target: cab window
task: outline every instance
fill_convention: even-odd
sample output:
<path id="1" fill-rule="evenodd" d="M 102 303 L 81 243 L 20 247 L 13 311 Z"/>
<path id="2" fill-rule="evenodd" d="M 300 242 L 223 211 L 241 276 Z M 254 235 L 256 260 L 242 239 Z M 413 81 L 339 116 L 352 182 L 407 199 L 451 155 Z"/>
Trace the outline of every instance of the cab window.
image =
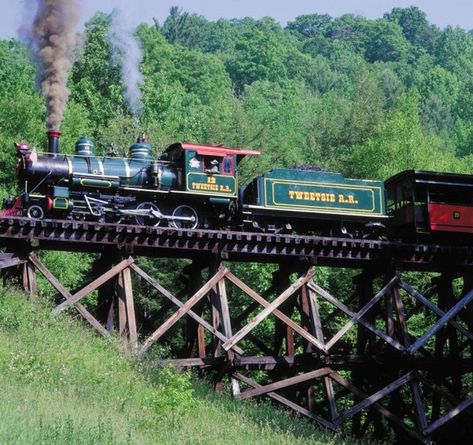
<path id="1" fill-rule="evenodd" d="M 225 174 L 232 175 L 233 173 L 233 157 L 231 156 L 225 156 L 223 159 L 223 173 Z"/>
<path id="2" fill-rule="evenodd" d="M 203 168 L 205 173 L 219 173 L 220 171 L 220 163 L 218 158 L 216 157 L 208 156 L 204 158 Z"/>

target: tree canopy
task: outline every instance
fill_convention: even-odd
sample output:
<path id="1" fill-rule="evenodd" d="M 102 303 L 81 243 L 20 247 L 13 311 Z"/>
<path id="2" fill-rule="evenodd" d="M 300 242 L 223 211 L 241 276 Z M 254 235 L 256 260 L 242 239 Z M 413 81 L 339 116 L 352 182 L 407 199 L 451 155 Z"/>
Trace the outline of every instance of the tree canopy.
<path id="1" fill-rule="evenodd" d="M 84 133 L 93 138 L 100 151 L 114 141 L 123 151 L 137 131 L 147 131 L 157 151 L 176 139 L 261 148 L 262 157 L 242 164 L 242 174 L 245 179 L 272 167 L 306 164 L 317 165 L 353 176 L 383 179 L 399 170 L 411 167 L 471 172 L 473 149 L 473 37 L 463 29 L 448 27 L 442 30 L 429 22 L 425 13 L 416 7 L 395 8 L 380 19 L 372 20 L 349 14 L 339 17 L 317 14 L 301 15 L 284 27 L 271 18 L 210 21 L 201 16 L 173 7 L 163 24 L 140 24 L 135 35 L 143 51 L 141 70 L 145 79 L 142 88 L 144 111 L 139 121 L 132 117 L 123 98 L 123 81 L 118 67 L 113 63 L 108 38 L 109 16 L 99 12 L 86 24 L 82 45 L 67 84 L 71 92 L 63 128 L 63 149 L 70 152 L 75 139 Z M 14 150 L 8 148 L 15 139 L 28 139 L 40 149 L 45 146 L 44 126 L 45 106 L 35 86 L 35 70 L 23 45 L 17 40 L 0 40 L 0 136 L 5 146 L 0 159 L 6 192 L 13 187 Z"/>

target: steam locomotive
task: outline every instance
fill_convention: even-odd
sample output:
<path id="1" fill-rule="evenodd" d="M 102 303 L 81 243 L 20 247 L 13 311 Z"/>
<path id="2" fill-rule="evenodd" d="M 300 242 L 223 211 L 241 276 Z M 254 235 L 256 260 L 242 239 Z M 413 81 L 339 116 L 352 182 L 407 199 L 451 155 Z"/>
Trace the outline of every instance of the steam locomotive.
<path id="1" fill-rule="evenodd" d="M 65 218 L 192 229 L 199 228 L 249 228 L 253 230 L 324 234 L 334 236 L 373 237 L 388 231 L 402 237 L 473 233 L 473 176 L 408 170 L 385 182 L 344 178 L 340 173 L 325 172 L 314 168 L 274 169 L 256 178 L 246 186 L 238 187 L 238 164 L 246 156 L 260 155 L 259 151 L 186 143 L 173 143 L 155 160 L 151 148 L 142 135 L 130 148 L 129 158 L 94 156 L 94 143 L 84 135 L 77 142 L 75 155 L 60 155 L 58 151 L 60 132 L 48 131 L 49 153 L 39 154 L 25 142 L 16 144 L 19 155 L 17 169 L 21 194 L 16 200 L 7 200 L 1 215 L 26 216 L 32 218 Z"/>

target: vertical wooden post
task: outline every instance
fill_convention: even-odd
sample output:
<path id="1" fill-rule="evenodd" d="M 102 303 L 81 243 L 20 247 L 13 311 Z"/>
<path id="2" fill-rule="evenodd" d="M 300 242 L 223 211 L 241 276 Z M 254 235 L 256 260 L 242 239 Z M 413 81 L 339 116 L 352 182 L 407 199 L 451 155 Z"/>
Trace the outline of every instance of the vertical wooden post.
<path id="1" fill-rule="evenodd" d="M 113 299 L 110 304 L 109 310 L 107 314 L 106 327 L 107 332 L 109 332 L 109 333 L 113 330 L 115 321 L 115 302 Z"/>
<path id="2" fill-rule="evenodd" d="M 410 346 L 411 343 L 408 331 L 407 320 L 399 289 L 398 287 L 394 287 L 391 291 L 393 299 L 394 309 L 397 316 L 397 321 L 399 326 L 400 336 L 399 340 L 406 348 Z M 422 398 L 418 380 L 417 379 L 410 382 L 411 393 L 413 398 L 413 403 L 415 408 L 416 420 L 419 432 L 422 434 L 428 424 L 424 404 Z M 402 442 L 401 438 L 398 439 Z"/>
<path id="3" fill-rule="evenodd" d="M 212 325 L 216 330 L 221 331 L 222 327 L 220 308 L 219 294 L 217 288 L 213 288 L 210 294 L 210 298 L 212 318 Z M 222 354 L 222 342 L 218 338 L 214 337 L 213 340 L 213 357 L 220 357 Z"/>
<path id="4" fill-rule="evenodd" d="M 355 285 L 355 291 L 358 298 L 358 304 L 361 309 L 372 297 L 374 295 L 372 275 L 368 269 L 364 269 L 361 274 L 353 278 L 353 282 Z M 358 323 L 357 326 L 356 349 L 356 353 L 361 356 L 368 354 L 370 343 L 373 339 L 373 334 L 365 329 L 362 325 Z M 357 388 L 362 389 L 364 388 L 364 382 L 365 374 L 356 368 L 352 370 L 352 379 L 353 383 Z M 361 413 L 358 413 L 353 416 L 352 423 L 352 434 L 356 437 L 361 437 Z M 373 314 L 370 310 L 364 317 L 371 323 L 373 323 Z M 359 400 L 353 393 L 353 404 L 357 403 Z"/>
<path id="5" fill-rule="evenodd" d="M 275 320 L 274 343 L 274 355 L 283 355 L 283 342 L 285 342 L 286 348 L 286 353 L 289 355 L 294 355 L 294 339 L 293 332 L 291 333 L 289 327 L 283 324 L 281 320 L 277 319 Z M 281 293 L 290 286 L 290 275 L 293 271 L 288 265 L 280 264 L 279 269 L 273 273 L 272 286 L 277 294 Z M 290 318 L 294 310 L 294 299 L 291 298 L 279 307 L 279 310 Z"/>
<path id="6" fill-rule="evenodd" d="M 460 350 L 458 340 L 458 332 L 454 327 L 449 324 L 446 324 L 445 328 L 449 346 L 447 355 L 448 359 L 460 359 Z M 457 302 L 453 290 L 453 276 L 450 274 L 443 274 L 444 279 L 444 283 L 442 286 L 442 292 L 445 292 L 445 299 L 447 307 L 447 310 L 454 306 Z M 458 399 L 462 392 L 462 378 L 458 375 L 452 375 L 452 392 Z"/>
<path id="7" fill-rule="evenodd" d="M 464 313 L 462 314 L 470 332 L 473 333 L 473 303 L 469 303 L 466 307 Z M 463 276 L 463 283 L 462 296 L 463 296 L 470 292 L 473 288 L 473 270 L 470 270 L 469 274 Z M 470 359 L 473 359 L 473 342 L 470 342 Z"/>
<path id="8" fill-rule="evenodd" d="M 127 322 L 127 316 L 125 294 L 123 272 L 118 275 L 116 296 L 118 311 L 118 331 L 119 335 L 123 338 L 126 334 Z"/>
<path id="9" fill-rule="evenodd" d="M 443 357 L 443 353 L 445 345 L 447 339 L 446 334 L 446 327 L 442 327 L 437 333 L 435 337 L 434 357 L 439 360 Z M 441 276 L 435 279 L 438 299 L 437 304 L 438 308 L 444 311 L 446 310 L 446 303 L 445 276 Z M 441 403 L 441 398 L 439 393 L 435 391 L 432 391 L 432 399 L 431 422 L 438 419 L 440 417 Z M 434 379 L 435 384 L 440 385 L 441 381 L 437 378 Z"/>
<path id="10" fill-rule="evenodd" d="M 129 336 L 130 344 L 132 352 L 136 353 L 138 349 L 138 339 L 136 321 L 135 313 L 133 292 L 131 276 L 131 272 L 129 266 L 121 272 L 123 283 L 124 295 L 125 293 L 126 311 L 128 324 Z"/>
<path id="11" fill-rule="evenodd" d="M 301 289 L 301 315 L 303 327 L 307 332 L 315 332 L 315 325 L 313 321 L 313 311 L 311 311 L 311 306 L 309 302 L 309 293 L 310 289 L 305 284 Z M 314 389 L 311 384 L 307 389 L 307 409 L 312 412 L 314 407 Z M 306 342 L 305 352 L 312 352 L 313 346 L 311 342 Z"/>
<path id="12" fill-rule="evenodd" d="M 225 336 L 229 338 L 233 336 L 232 330 L 231 321 L 226 288 L 225 280 L 223 279 L 219 281 L 218 286 L 219 305 L 220 311 L 220 317 L 222 324 L 222 332 Z M 240 385 L 238 380 L 232 377 L 231 380 L 232 390 L 233 396 L 237 397 L 240 393 Z M 236 354 L 230 349 L 227 353 L 228 362 L 232 363 Z"/>
<path id="13" fill-rule="evenodd" d="M 201 326 L 201 325 L 191 318 L 188 318 L 186 322 L 186 334 L 184 350 L 185 357 L 194 357 L 194 347 L 197 342 L 197 356 L 201 358 L 206 357 L 205 332 Z M 203 285 L 203 280 L 201 271 L 204 266 L 194 261 L 185 268 L 184 272 L 187 276 L 185 288 L 183 294 L 189 298 Z M 205 302 L 202 301 L 195 305 L 193 311 L 201 317 L 204 309 Z"/>
<path id="14" fill-rule="evenodd" d="M 28 261 L 23 265 L 22 270 L 22 283 L 24 291 L 28 294 L 30 298 L 34 298 L 37 294 L 37 289 L 36 274 L 34 265 Z"/>
<path id="15" fill-rule="evenodd" d="M 390 291 L 385 297 L 386 322 L 386 333 L 393 338 L 394 334 L 394 330 L 393 305 L 393 297 Z M 391 280 L 395 273 L 394 269 L 390 267 L 385 276 L 383 285 L 385 285 Z"/>
<path id="16" fill-rule="evenodd" d="M 97 302 L 96 317 L 99 322 L 106 325 L 108 330 L 112 330 L 115 319 L 114 310 L 114 300 L 116 299 L 117 289 L 117 276 L 99 286 Z M 101 254 L 99 258 L 94 261 L 92 268 L 92 275 L 96 277 L 101 276 L 114 266 L 113 265 L 119 262 L 121 258 L 117 250 L 106 248 Z"/>

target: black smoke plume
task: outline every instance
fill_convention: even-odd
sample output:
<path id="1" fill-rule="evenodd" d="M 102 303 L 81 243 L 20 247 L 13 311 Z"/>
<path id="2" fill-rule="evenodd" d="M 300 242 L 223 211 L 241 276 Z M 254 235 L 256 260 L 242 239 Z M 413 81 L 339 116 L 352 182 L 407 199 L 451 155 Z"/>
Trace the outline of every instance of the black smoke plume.
<path id="1" fill-rule="evenodd" d="M 42 92 L 45 98 L 47 107 L 47 124 L 48 130 L 58 130 L 63 119 L 66 103 L 69 95 L 69 91 L 66 86 L 68 74 L 72 66 L 73 60 L 73 52 L 76 45 L 76 30 L 80 15 L 80 8 L 77 0 L 33 0 L 37 7 L 37 12 L 31 25 L 23 26 L 19 32 L 29 46 L 32 56 L 38 67 L 38 76 Z"/>

